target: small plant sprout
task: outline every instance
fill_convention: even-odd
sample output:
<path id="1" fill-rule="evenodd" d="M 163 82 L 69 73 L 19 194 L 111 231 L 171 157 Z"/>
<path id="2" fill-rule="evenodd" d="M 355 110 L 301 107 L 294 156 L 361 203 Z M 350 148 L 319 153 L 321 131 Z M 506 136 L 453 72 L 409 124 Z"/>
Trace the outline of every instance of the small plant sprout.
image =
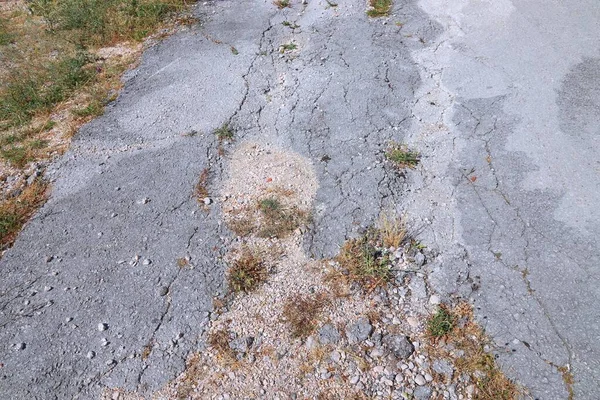
<path id="1" fill-rule="evenodd" d="M 420 161 L 420 153 L 407 149 L 409 148 L 405 145 L 393 142 L 389 147 L 385 154 L 386 158 L 393 163 L 396 167 L 400 169 L 411 168 L 411 169 L 416 167 Z"/>

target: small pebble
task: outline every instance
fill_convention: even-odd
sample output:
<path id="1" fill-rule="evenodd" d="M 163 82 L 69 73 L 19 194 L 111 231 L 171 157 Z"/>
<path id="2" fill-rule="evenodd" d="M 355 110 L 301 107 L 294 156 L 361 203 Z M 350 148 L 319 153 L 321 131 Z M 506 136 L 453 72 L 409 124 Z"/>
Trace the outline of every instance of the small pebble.
<path id="1" fill-rule="evenodd" d="M 26 348 L 26 344 L 24 343 L 19 343 L 15 345 L 15 348 L 18 350 L 24 350 Z"/>
<path id="2" fill-rule="evenodd" d="M 164 286 L 163 286 L 159 288 L 159 294 L 161 297 L 167 295 L 168 291 L 169 291 L 168 287 Z"/>
<path id="3" fill-rule="evenodd" d="M 146 266 L 151 264 L 153 262 L 149 259 L 144 259 L 142 263 L 143 265 L 147 265 Z"/>
<path id="4" fill-rule="evenodd" d="M 48 292 L 52 290 L 54 288 L 51 286 L 45 286 L 44 289 L 45 292 Z"/>
<path id="5" fill-rule="evenodd" d="M 86 355 L 87 358 L 89 359 L 93 359 L 95 357 L 96 353 L 93 351 L 89 351 Z"/>
<path id="6" fill-rule="evenodd" d="M 414 382 L 418 385 L 421 386 L 425 384 L 426 383 L 426 379 L 420 374 L 419 374 L 414 378 Z"/>
<path id="7" fill-rule="evenodd" d="M 206 205 L 210 205 L 212 203 L 212 199 L 208 197 L 207 197 L 203 199 L 204 204 Z"/>
<path id="8" fill-rule="evenodd" d="M 108 329 L 108 324 L 104 323 L 99 323 L 97 327 L 98 331 L 104 331 Z"/>

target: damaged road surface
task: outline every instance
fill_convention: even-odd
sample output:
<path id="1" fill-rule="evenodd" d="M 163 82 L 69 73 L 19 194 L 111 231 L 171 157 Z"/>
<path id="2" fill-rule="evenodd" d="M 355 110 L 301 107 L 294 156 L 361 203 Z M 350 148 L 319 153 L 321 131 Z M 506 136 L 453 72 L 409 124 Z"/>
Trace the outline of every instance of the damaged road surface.
<path id="1" fill-rule="evenodd" d="M 81 129 L 69 150 L 47 174 L 54 183 L 50 199 L 27 225 L 0 263 L 0 399 L 98 398 L 105 389 L 118 388 L 143 395 L 154 393 L 181 373 L 190 354 L 202 349 L 213 308 L 213 297 L 224 293 L 225 254 L 235 237 L 223 220 L 230 155 L 246 142 L 293 152 L 310 164 L 308 176 L 315 176 L 315 193 L 303 205 L 312 205 L 312 226 L 303 236 L 303 252 L 315 259 L 334 257 L 345 240 L 360 235 L 385 209 L 404 213 L 419 240 L 430 249 L 424 269 L 429 283 L 445 302 L 457 296 L 474 301 L 476 317 L 491 337 L 501 367 L 535 399 L 592 399 L 599 392 L 600 356 L 600 293 L 598 288 L 600 177 L 599 173 L 600 56 L 598 47 L 600 8 L 593 0 L 571 5 L 507 1 L 485 2 L 395 1 L 388 17 L 370 19 L 364 0 L 291 2 L 289 8 L 266 0 L 207 1 L 195 7 L 200 24 L 167 39 L 146 51 L 139 67 L 126 74 L 124 91 L 102 116 Z M 386 162 L 384 153 L 391 142 L 405 142 L 423 154 L 418 170 L 400 174 Z"/>

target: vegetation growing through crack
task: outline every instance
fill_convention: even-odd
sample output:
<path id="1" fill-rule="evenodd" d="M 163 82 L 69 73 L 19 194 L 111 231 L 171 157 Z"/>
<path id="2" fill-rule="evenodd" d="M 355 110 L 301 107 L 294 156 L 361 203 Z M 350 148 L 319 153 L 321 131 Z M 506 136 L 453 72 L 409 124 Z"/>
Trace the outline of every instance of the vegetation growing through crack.
<path id="1" fill-rule="evenodd" d="M 392 142 L 389 146 L 385 153 L 386 158 L 393 163 L 396 167 L 400 169 L 409 168 L 415 168 L 420 161 L 420 154 L 417 152 L 409 149 L 406 145 L 394 142 Z"/>
<path id="2" fill-rule="evenodd" d="M 392 4 L 392 0 L 369 0 L 370 9 L 366 12 L 369 17 L 375 18 L 379 17 L 388 16 L 391 9 Z"/>
<path id="3" fill-rule="evenodd" d="M 228 123 L 224 123 L 221 127 L 218 128 L 213 132 L 219 141 L 220 142 L 227 140 L 229 141 L 233 140 L 234 136 L 234 130 L 230 127 Z"/>

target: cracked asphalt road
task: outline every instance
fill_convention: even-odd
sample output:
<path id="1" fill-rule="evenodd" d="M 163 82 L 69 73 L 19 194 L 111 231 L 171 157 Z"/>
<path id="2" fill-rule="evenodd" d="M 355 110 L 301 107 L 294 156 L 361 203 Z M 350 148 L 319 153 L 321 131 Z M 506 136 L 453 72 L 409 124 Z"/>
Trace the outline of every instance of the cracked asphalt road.
<path id="1" fill-rule="evenodd" d="M 319 182 L 312 229 L 305 237 L 305 249 L 314 257 L 334 256 L 342 242 L 371 224 L 383 209 L 401 209 L 437 257 L 429 260 L 430 282 L 443 294 L 473 297 L 479 319 L 496 342 L 503 368 L 540 399 L 568 398 L 567 372 L 572 374 L 575 399 L 593 399 L 599 390 L 600 356 L 600 293 L 598 288 L 600 165 L 598 143 L 600 105 L 599 6 L 590 0 L 568 6 L 559 2 L 501 1 L 396 1 L 389 20 L 367 20 L 364 0 L 340 1 L 337 8 L 316 0 L 279 10 L 268 0 L 211 1 L 196 6 L 202 25 L 180 33 L 147 50 L 139 67 L 127 74 L 125 89 L 104 115 L 81 129 L 68 153 L 48 173 L 55 183 L 51 197 L 0 261 L 0 398 L 17 399 L 97 398 L 102 388 L 119 387 L 149 394 L 181 372 L 188 354 L 201 348 L 203 329 L 210 317 L 213 296 L 223 291 L 223 254 L 232 237 L 222 222 L 218 201 L 205 213 L 192 194 L 202 170 L 209 169 L 211 197 L 218 197 L 230 144 L 221 158 L 213 130 L 227 122 L 236 130 L 236 143 L 248 140 L 290 149 L 313 161 Z M 423 165 L 405 179 L 389 169 L 382 154 L 389 140 L 405 141 L 424 153 Z M 282 52 L 280 45 L 294 42 L 296 49 Z M 187 257 L 191 263 L 182 269 L 176 260 Z"/>

